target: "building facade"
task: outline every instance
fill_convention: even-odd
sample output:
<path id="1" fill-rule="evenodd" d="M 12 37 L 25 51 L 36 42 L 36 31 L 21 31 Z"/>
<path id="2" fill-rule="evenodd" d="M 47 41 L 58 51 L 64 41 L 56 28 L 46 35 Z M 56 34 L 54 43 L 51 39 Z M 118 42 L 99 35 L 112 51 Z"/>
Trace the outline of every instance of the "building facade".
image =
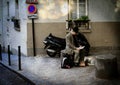
<path id="1" fill-rule="evenodd" d="M 88 16 L 90 20 L 89 25 L 89 29 L 80 29 L 81 32 L 85 35 L 89 42 L 92 48 L 101 48 L 101 50 L 105 48 L 112 49 L 112 48 L 117 49 L 119 49 L 120 45 L 119 35 L 120 27 L 120 13 L 115 11 L 116 4 L 115 0 L 37 0 L 38 2 L 39 3 L 35 4 L 37 8 L 37 14 L 38 18 L 34 20 L 35 24 L 34 23 L 35 29 L 34 27 L 35 33 L 35 44 L 36 54 L 39 55 L 40 53 L 44 53 L 45 50 L 43 49 L 44 47 L 43 41 L 47 35 L 48 37 L 49 33 L 51 33 L 56 36 L 63 38 L 64 38 L 66 34 L 68 31 L 68 25 L 65 20 L 74 19 L 78 19 L 82 16 Z M 9 44 L 11 48 L 11 52 L 16 55 L 18 48 L 18 46 L 21 46 L 21 51 L 23 55 L 29 56 L 33 55 L 33 44 L 32 25 L 32 20 L 28 18 L 29 13 L 28 10 L 29 3 L 26 3 L 26 1 L 31 1 L 29 0 L 0 0 L 1 4 L 0 5 L 0 41 L 4 50 L 7 51 L 7 47 Z"/>

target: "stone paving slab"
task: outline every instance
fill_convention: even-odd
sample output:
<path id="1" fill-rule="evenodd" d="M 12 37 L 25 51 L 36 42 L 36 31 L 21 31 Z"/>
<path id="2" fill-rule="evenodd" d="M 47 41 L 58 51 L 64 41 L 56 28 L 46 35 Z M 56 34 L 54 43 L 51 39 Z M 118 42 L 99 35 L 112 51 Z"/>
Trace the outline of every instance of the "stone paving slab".
<path id="1" fill-rule="evenodd" d="M 53 58 L 49 57 L 46 55 L 39 55 L 35 57 L 24 57 L 23 55 L 21 59 L 22 63 L 22 71 L 19 71 L 18 68 L 18 60 L 17 56 L 13 55 L 11 55 L 11 64 L 13 65 L 9 66 L 8 63 L 7 54 L 2 54 L 4 60 L 0 61 L 2 63 L 11 69 L 12 69 L 19 73 L 23 75 L 27 78 L 34 82 L 37 85 L 120 85 L 120 80 L 118 79 L 111 80 L 99 79 L 95 77 L 95 68 L 94 66 L 80 67 L 74 67 L 70 69 L 61 69 L 60 66 L 60 58 Z"/>

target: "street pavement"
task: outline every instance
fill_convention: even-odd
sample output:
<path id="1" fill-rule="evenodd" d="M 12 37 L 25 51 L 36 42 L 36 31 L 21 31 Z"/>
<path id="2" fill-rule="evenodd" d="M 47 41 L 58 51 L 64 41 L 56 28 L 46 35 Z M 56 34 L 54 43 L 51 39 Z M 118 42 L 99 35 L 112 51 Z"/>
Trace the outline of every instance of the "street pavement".
<path id="1" fill-rule="evenodd" d="M 4 64 L 6 66 L 10 69 L 11 69 L 21 75 L 25 77 L 31 81 L 36 85 L 120 85 L 120 78 L 116 79 L 109 80 L 107 79 L 102 79 L 96 78 L 95 73 L 95 69 L 94 65 L 83 67 L 74 67 L 70 69 L 61 69 L 60 65 L 60 58 L 58 57 L 52 58 L 48 56 L 43 54 L 35 56 L 36 57 L 31 56 L 27 57 L 23 56 L 21 56 L 21 69 L 23 70 L 19 70 L 18 65 L 18 56 L 14 55 L 11 55 L 11 66 L 9 66 L 8 61 L 8 55 L 5 53 L 3 53 L 2 56 L 2 61 L 0 61 L 0 63 Z M 14 84 L 17 85 L 25 85 L 23 84 L 17 83 L 19 84 Z M 15 85 L 13 84 L 4 84 L 7 85 Z M 4 78 L 2 75 L 0 79 Z M 11 77 L 12 75 L 13 74 L 9 75 L 7 75 Z M 6 81 L 8 81 L 7 79 Z M 1 83 L 0 85 L 2 85 Z M 29 85 L 28 83 L 27 85 Z"/>
<path id="2" fill-rule="evenodd" d="M 34 84 L 30 82 L 17 74 L 12 71 L 1 64 L 0 65 L 0 85 L 32 85 Z"/>

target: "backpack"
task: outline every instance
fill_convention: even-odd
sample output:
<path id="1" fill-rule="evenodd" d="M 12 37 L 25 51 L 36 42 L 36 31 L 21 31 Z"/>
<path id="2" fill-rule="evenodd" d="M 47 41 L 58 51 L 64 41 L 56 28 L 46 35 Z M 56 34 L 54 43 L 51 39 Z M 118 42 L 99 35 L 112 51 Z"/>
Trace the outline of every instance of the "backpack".
<path id="1" fill-rule="evenodd" d="M 74 63 L 73 65 L 73 56 L 66 54 L 62 57 L 61 62 L 61 68 L 71 69 L 69 68 L 73 67 Z"/>

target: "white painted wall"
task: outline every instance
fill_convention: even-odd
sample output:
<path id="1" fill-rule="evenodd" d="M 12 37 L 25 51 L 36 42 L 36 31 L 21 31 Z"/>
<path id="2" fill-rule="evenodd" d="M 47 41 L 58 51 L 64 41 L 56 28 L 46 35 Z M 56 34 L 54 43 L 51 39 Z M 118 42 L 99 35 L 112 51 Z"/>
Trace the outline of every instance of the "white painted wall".
<path id="1" fill-rule="evenodd" d="M 0 4 L 0 45 L 2 42 L 2 4 Z M 1 3 L 3 1 L 1 0 L 0 0 Z"/>
<path id="2" fill-rule="evenodd" d="M 88 11 L 89 14 L 88 15 L 90 18 L 92 22 L 113 22 L 120 21 L 120 15 L 119 17 L 120 13 L 120 12 L 115 12 L 116 4 L 116 0 L 89 0 L 89 4 L 88 9 L 89 7 L 89 13 Z"/>
<path id="3" fill-rule="evenodd" d="M 120 12 L 115 12 L 116 4 L 116 0 L 88 0 L 88 15 L 91 21 L 94 22 L 113 22 L 120 21 Z M 62 15 L 64 14 L 62 14 L 61 10 L 65 11 L 69 11 L 65 9 L 69 9 L 68 8 L 66 4 L 67 2 L 64 1 L 67 1 L 68 0 L 47 0 L 49 1 L 42 0 L 38 0 L 39 2 L 38 6 L 37 4 L 38 12 L 39 19 L 36 20 L 37 23 L 41 23 L 50 22 L 48 23 L 52 22 L 50 23 L 55 22 L 65 22 L 66 18 L 67 20 L 67 15 L 63 16 Z M 61 4 L 62 1 L 64 2 L 64 5 Z M 57 3 L 60 3 L 60 5 L 55 4 Z M 68 12 L 63 12 L 63 13 L 67 13 Z"/>
<path id="4" fill-rule="evenodd" d="M 27 22 L 26 9 L 26 5 L 25 0 L 19 0 L 19 8 L 18 12 L 19 11 L 20 27 L 20 32 L 15 30 L 14 28 L 14 24 L 11 20 L 7 21 L 8 16 L 7 15 L 7 1 L 9 1 L 10 5 L 9 3 L 9 9 L 10 13 L 8 14 L 10 14 L 9 18 L 12 18 L 10 17 L 15 16 L 15 0 L 7 0 L 3 0 L 3 16 L 4 14 L 3 19 L 3 44 L 7 49 L 7 45 L 10 45 L 11 47 L 11 49 L 18 50 L 18 46 L 21 46 L 21 50 L 24 55 L 27 55 L 27 44 L 26 46 L 27 40 L 27 32 L 26 30 L 27 26 Z"/>
<path id="5" fill-rule="evenodd" d="M 35 20 L 36 23 L 47 23 L 45 22 L 49 23 L 53 23 L 56 22 L 57 23 L 62 22 L 66 22 L 68 15 L 67 17 L 68 13 L 68 5 L 67 0 L 38 0 L 39 4 L 36 5 L 38 10 L 37 11 L 38 19 Z M 31 23 L 30 19 L 28 22 L 29 23 Z"/>
<path id="6" fill-rule="evenodd" d="M 27 40 L 27 29 L 30 29 L 28 28 L 27 27 L 27 23 L 31 23 L 31 20 L 28 20 L 27 15 L 27 4 L 24 2 L 27 0 L 19 0 L 19 13 L 20 25 L 20 29 L 21 31 L 19 32 L 14 29 L 14 24 L 11 20 L 7 21 L 7 19 L 13 17 L 11 16 L 15 16 L 15 0 L 4 0 L 0 0 L 0 2 L 4 1 L 2 2 L 4 3 L 0 3 L 0 6 L 3 5 L 3 29 L 2 34 L 3 38 L 2 41 L 2 45 L 6 47 L 7 49 L 7 45 L 10 45 L 12 49 L 18 50 L 16 49 L 18 48 L 16 47 L 21 46 L 21 50 L 24 55 L 27 55 L 27 42 L 30 42 L 28 41 Z M 105 22 L 116 21 L 114 22 L 120 21 L 120 17 L 118 13 L 115 12 L 115 5 L 114 0 L 89 0 L 88 12 L 88 16 L 89 16 L 91 21 L 94 22 Z M 64 16 L 60 14 L 62 14 L 62 11 L 58 8 L 60 7 L 55 5 L 56 9 L 57 10 L 53 10 L 51 14 L 55 13 L 51 16 L 55 19 L 51 19 L 51 18 L 48 11 L 48 13 L 47 19 L 46 17 L 40 17 L 45 14 L 47 14 L 41 8 L 45 9 L 45 4 L 47 8 L 47 4 L 45 2 L 44 4 L 40 3 L 41 1 L 45 1 L 43 0 L 38 0 L 39 2 L 39 4 L 37 5 L 38 9 L 39 20 L 35 20 L 35 23 L 44 23 L 48 22 L 50 23 L 57 22 L 55 23 L 63 22 L 67 19 L 67 15 Z M 7 1 L 11 2 L 10 3 L 10 9 L 9 7 L 10 13 L 10 17 L 7 17 Z M 63 11 L 68 8 L 66 6 L 62 5 L 63 9 Z M 57 16 L 61 16 L 63 17 L 56 18 L 55 15 L 54 17 L 56 11 L 57 15 Z M 59 0 L 61 2 L 61 1 L 65 1 L 63 0 Z M 0 30 L 1 28 L 2 24 L 1 26 L 0 24 Z M 54 0 L 52 0 L 50 1 L 54 1 Z M 58 10 L 59 13 L 57 13 Z M 57 0 L 55 0 L 56 1 L 59 1 Z M 53 3 L 55 2 L 51 2 Z M 48 7 L 49 9 L 49 6 Z M 44 12 L 41 12 L 42 11 Z"/>

